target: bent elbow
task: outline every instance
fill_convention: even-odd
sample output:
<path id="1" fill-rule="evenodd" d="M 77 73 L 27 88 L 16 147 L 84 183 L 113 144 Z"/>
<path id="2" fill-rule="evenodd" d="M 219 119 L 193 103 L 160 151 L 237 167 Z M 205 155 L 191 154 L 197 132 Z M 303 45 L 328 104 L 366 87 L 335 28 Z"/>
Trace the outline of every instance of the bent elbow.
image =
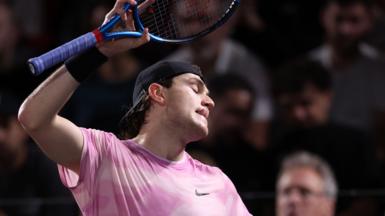
<path id="1" fill-rule="evenodd" d="M 28 118 L 28 114 L 23 106 L 23 105 L 19 108 L 18 115 L 18 120 L 23 127 L 23 128 L 27 128 L 29 125 L 30 124 Z"/>
<path id="2" fill-rule="evenodd" d="M 23 127 L 26 131 L 30 131 L 34 130 L 38 128 L 38 124 L 34 121 L 32 112 L 28 111 L 24 104 L 19 108 L 18 116 L 18 120 Z"/>

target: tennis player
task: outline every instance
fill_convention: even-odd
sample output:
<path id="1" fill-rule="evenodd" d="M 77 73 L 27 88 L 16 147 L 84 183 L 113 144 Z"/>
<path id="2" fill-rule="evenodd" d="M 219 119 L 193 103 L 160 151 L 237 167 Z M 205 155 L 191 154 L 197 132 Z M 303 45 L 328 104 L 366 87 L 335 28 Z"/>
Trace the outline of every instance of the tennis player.
<path id="1" fill-rule="evenodd" d="M 93 71 L 110 57 L 116 54 L 142 45 L 150 40 L 146 29 L 141 38 L 121 40 L 99 44 L 94 48 L 67 61 L 35 90 L 24 102 L 19 111 L 19 119 L 25 129 L 38 144 L 48 157 L 58 163 L 59 171 L 63 184 L 71 190 L 83 214 L 88 215 L 181 215 L 185 216 L 208 215 L 250 215 L 230 179 L 217 168 L 203 164 L 193 159 L 184 150 L 188 143 L 204 138 L 208 133 L 208 115 L 214 104 L 203 81 L 199 67 L 181 62 L 159 62 L 142 71 L 136 80 L 133 98 L 133 106 L 123 118 L 124 134 L 133 138 L 127 139 L 119 139 L 114 134 L 92 129 L 79 128 L 67 119 L 61 117 L 57 114 L 79 85 L 88 75 L 88 71 Z M 127 25 L 133 30 L 132 21 L 128 16 Z M 109 13 L 108 18 L 114 13 Z"/>

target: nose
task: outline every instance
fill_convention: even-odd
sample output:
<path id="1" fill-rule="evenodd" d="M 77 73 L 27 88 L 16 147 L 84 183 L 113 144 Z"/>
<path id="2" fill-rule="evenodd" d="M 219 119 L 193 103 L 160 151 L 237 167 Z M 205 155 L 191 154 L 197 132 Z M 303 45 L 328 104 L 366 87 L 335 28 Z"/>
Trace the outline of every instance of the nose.
<path id="1" fill-rule="evenodd" d="M 355 28 L 354 24 L 350 22 L 346 21 L 339 23 L 339 30 L 341 34 L 346 35 L 350 35 L 354 32 Z"/>
<path id="2" fill-rule="evenodd" d="M 211 97 L 207 95 L 205 95 L 202 101 L 202 105 L 206 107 L 210 110 L 212 110 L 214 108 L 215 104 Z"/>
<path id="3" fill-rule="evenodd" d="M 302 122 L 306 119 L 307 115 L 307 113 L 305 109 L 306 108 L 304 108 L 300 106 L 297 106 L 293 108 L 292 113 L 294 118 L 298 121 Z"/>
<path id="4" fill-rule="evenodd" d="M 299 192 L 297 191 L 292 191 L 288 194 L 287 195 L 287 200 L 289 204 L 294 205 L 299 204 L 297 203 L 301 202 L 302 198 Z"/>

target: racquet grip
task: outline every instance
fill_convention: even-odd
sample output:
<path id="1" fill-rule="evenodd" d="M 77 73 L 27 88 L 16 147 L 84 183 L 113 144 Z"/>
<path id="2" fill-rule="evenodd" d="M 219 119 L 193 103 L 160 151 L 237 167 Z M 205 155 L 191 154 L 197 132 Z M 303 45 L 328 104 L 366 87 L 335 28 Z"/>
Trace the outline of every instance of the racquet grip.
<path id="1" fill-rule="evenodd" d="M 40 56 L 33 58 L 29 59 L 28 62 L 31 72 L 35 75 L 39 75 L 47 69 L 55 65 L 64 61 L 70 57 L 74 55 L 84 51 L 94 46 L 97 42 L 96 38 L 92 32 L 88 32 L 90 33 L 85 34 L 54 49 Z"/>

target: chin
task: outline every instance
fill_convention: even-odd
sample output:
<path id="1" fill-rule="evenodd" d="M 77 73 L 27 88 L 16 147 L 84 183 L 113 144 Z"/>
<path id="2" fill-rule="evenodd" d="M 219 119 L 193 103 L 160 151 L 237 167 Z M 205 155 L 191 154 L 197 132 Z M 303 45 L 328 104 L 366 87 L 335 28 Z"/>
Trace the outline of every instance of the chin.
<path id="1" fill-rule="evenodd" d="M 208 132 L 209 132 L 207 120 L 200 117 L 198 118 L 194 117 L 190 123 L 186 124 L 186 133 L 190 135 L 190 141 L 192 142 L 201 140 L 208 136 Z"/>
<path id="2" fill-rule="evenodd" d="M 208 130 L 207 126 L 203 127 L 204 126 L 199 126 L 194 129 L 191 130 L 195 132 L 192 135 L 192 140 L 191 140 L 192 142 L 201 140 L 208 136 Z"/>
<path id="3" fill-rule="evenodd" d="M 201 128 L 201 130 L 199 134 L 200 138 L 198 139 L 202 139 L 208 136 L 208 129 L 206 128 Z"/>

